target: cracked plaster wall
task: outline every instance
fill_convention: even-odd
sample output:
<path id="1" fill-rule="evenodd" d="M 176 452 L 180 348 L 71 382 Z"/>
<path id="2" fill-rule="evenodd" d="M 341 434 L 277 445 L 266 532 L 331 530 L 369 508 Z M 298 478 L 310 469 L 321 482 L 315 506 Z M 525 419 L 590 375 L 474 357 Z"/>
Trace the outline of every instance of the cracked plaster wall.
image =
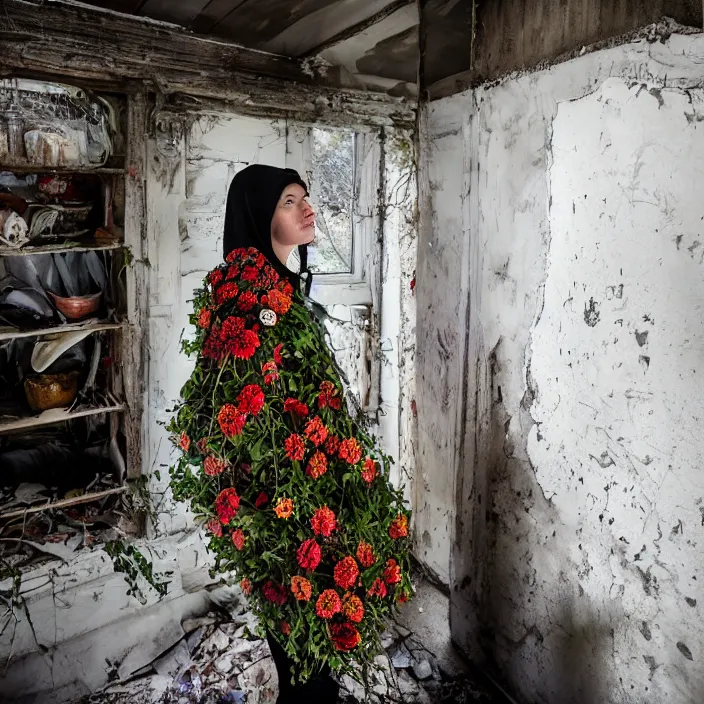
<path id="1" fill-rule="evenodd" d="M 419 474 L 429 483 L 428 499 L 439 514 L 458 506 L 428 537 L 427 555 L 445 561 L 452 595 L 451 624 L 454 639 L 477 659 L 483 659 L 507 682 L 520 702 L 555 704 L 668 702 L 690 704 L 704 701 L 703 591 L 704 483 L 700 424 L 704 408 L 702 237 L 704 209 L 699 191 L 704 161 L 702 136 L 704 36 L 674 35 L 661 41 L 626 44 L 431 104 L 423 137 L 420 202 L 431 207 L 420 233 L 418 291 Z"/>

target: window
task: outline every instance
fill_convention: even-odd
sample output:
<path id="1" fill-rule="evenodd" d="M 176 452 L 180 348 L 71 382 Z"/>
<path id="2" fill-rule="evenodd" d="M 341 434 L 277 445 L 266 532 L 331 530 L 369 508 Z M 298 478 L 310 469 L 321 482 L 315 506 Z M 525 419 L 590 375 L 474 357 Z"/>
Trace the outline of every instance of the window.
<path id="1" fill-rule="evenodd" d="M 373 291 L 378 274 L 373 265 L 379 223 L 378 192 L 381 148 L 379 134 L 375 131 L 357 131 L 348 129 L 287 125 L 287 154 L 286 165 L 296 169 L 303 175 L 309 186 L 312 204 L 316 211 L 316 243 L 309 248 L 309 267 L 314 275 L 311 296 L 322 305 L 371 305 L 376 296 Z"/>
<path id="2" fill-rule="evenodd" d="M 356 137 L 353 131 L 313 128 L 310 133 L 312 178 L 311 183 L 311 199 L 316 207 L 316 242 L 310 249 L 310 270 L 319 274 L 353 273 L 353 254 L 354 232 L 353 209 L 355 197 L 355 184 L 356 162 L 355 147 Z"/>

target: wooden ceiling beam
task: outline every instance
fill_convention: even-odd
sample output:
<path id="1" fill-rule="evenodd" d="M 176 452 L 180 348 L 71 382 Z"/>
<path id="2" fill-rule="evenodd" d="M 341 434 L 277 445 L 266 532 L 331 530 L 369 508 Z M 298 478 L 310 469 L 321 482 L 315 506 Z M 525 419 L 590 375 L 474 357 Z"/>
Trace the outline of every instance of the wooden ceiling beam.
<path id="1" fill-rule="evenodd" d="M 199 38 L 173 25 L 93 9 L 83 5 L 41 0 L 3 0 L 0 35 L 0 76 L 61 76 L 65 82 L 121 86 L 141 84 L 144 89 L 165 95 L 182 94 L 238 106 L 241 111 L 270 109 L 316 120 L 347 111 L 351 122 L 375 124 L 405 123 L 413 119 L 414 107 L 387 94 L 339 88 L 331 78 L 308 66 L 306 62 L 248 49 L 220 41 Z"/>

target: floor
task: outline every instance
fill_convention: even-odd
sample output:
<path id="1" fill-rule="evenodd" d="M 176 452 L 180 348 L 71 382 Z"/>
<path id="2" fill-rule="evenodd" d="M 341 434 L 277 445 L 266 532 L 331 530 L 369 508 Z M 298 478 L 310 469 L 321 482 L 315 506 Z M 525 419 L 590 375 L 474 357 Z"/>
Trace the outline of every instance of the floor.
<path id="1" fill-rule="evenodd" d="M 113 683 L 100 693 L 80 700 L 77 704 L 274 704 L 278 688 L 276 672 L 266 642 L 250 636 L 256 622 L 240 603 L 225 604 L 226 610 L 215 609 L 203 617 L 183 622 L 187 636 L 159 658 L 127 681 Z M 419 576 L 416 582 L 417 596 L 404 607 L 398 620 L 390 624 L 382 639 L 387 655 L 377 657 L 379 668 L 373 689 L 367 701 L 373 704 L 407 703 L 428 704 L 512 704 L 480 671 L 466 662 L 451 645 L 448 626 L 449 601 L 444 594 Z M 342 681 L 340 704 L 353 704 L 364 701 L 364 689 L 346 676 Z"/>

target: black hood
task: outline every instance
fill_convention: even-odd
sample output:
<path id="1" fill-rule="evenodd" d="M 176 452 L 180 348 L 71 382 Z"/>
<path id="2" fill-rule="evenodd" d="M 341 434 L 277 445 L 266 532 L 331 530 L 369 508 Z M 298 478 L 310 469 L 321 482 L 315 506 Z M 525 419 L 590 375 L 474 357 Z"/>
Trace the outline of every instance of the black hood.
<path id="1" fill-rule="evenodd" d="M 307 185 L 295 170 L 256 164 L 244 169 L 235 176 L 229 187 L 225 219 L 223 245 L 223 254 L 225 258 L 233 249 L 253 247 L 263 253 L 278 272 L 289 279 L 297 289 L 300 285 L 301 277 L 288 269 L 279 261 L 274 252 L 271 241 L 271 223 L 278 202 L 284 189 L 291 184 L 298 184 L 307 191 Z M 298 248 L 301 261 L 301 273 L 307 272 L 307 246 L 303 245 Z M 309 289 L 310 276 L 307 276 L 308 284 Z"/>

